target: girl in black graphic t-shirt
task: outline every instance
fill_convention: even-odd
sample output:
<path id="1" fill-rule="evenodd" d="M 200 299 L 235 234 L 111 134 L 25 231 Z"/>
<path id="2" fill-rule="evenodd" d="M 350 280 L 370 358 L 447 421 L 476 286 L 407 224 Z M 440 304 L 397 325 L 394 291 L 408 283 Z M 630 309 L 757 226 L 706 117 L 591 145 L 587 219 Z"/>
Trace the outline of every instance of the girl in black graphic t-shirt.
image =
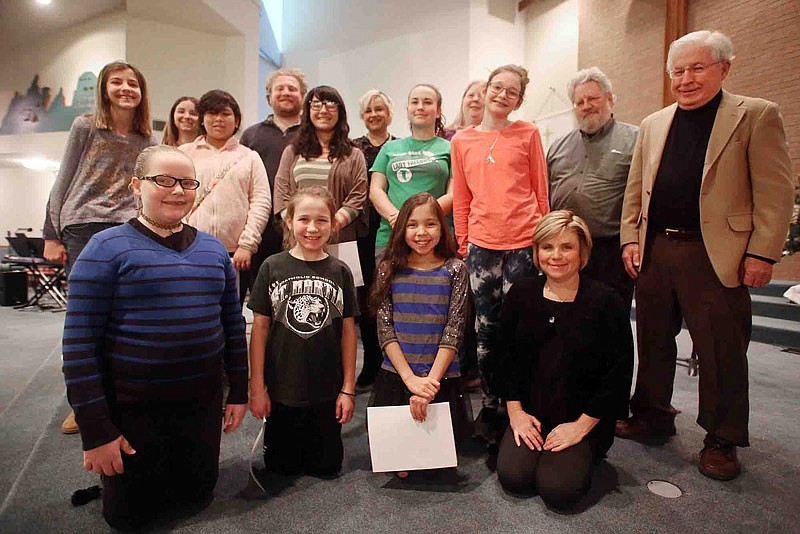
<path id="1" fill-rule="evenodd" d="M 351 420 L 354 408 L 355 388 L 356 337 L 354 318 L 358 314 L 353 277 L 345 263 L 327 254 L 325 247 L 331 237 L 331 224 L 336 212 L 333 199 L 328 191 L 318 185 L 299 190 L 289 201 L 285 219 L 288 250 L 267 259 L 259 270 L 248 306 L 255 312 L 250 349 L 250 411 L 257 419 L 265 418 L 264 458 L 266 469 L 284 474 L 334 475 L 340 470 L 343 457 L 341 426 Z"/>

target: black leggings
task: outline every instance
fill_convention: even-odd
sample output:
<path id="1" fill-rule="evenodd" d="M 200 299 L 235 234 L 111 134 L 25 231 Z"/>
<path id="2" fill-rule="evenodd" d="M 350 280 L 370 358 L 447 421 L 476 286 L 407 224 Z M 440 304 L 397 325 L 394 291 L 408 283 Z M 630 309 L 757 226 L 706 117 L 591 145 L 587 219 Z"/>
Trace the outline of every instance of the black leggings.
<path id="1" fill-rule="evenodd" d="M 496 469 L 500 483 L 506 491 L 519 494 L 539 494 L 543 501 L 551 508 L 560 509 L 568 508 L 585 495 L 589 488 L 595 460 L 594 447 L 587 439 L 565 450 L 557 452 L 531 450 L 523 443 L 517 448 L 512 429 L 508 426 L 500 446 Z"/>
<path id="2" fill-rule="evenodd" d="M 264 448 L 265 467 L 270 471 L 286 475 L 295 475 L 306 474 L 320 476 L 334 476 L 341 470 L 343 458 L 342 427 L 335 417 L 336 401 L 328 401 L 322 403 L 301 407 L 291 407 L 276 402 L 272 402 L 272 411 L 265 423 Z"/>

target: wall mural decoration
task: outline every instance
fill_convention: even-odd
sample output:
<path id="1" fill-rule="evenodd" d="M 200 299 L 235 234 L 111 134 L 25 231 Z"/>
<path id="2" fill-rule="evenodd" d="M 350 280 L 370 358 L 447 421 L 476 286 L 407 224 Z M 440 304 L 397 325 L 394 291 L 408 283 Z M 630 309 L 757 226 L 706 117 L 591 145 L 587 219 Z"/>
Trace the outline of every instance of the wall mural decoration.
<path id="1" fill-rule="evenodd" d="M 25 94 L 15 92 L 0 126 L 0 135 L 24 134 L 61 131 L 68 131 L 74 119 L 81 114 L 93 112 L 94 107 L 95 89 L 97 81 L 96 75 L 91 72 L 84 72 L 79 78 L 70 106 L 66 105 L 63 87 L 53 98 L 50 87 L 40 87 L 38 74 L 34 76 L 30 86 Z"/>

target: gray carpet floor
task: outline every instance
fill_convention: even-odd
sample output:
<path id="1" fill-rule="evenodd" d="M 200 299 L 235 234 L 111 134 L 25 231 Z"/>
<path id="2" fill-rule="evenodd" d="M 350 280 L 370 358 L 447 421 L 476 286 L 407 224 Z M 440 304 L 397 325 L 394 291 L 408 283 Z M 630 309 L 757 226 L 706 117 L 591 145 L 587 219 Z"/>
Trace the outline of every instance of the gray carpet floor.
<path id="1" fill-rule="evenodd" d="M 589 496 L 569 515 L 549 511 L 538 498 L 520 498 L 504 494 L 479 445 L 471 446 L 459 458 L 458 470 L 443 477 L 413 476 L 406 481 L 371 472 L 364 420 L 367 395 L 359 395 L 356 418 L 344 428 L 345 460 L 342 475 L 332 481 L 306 477 L 291 479 L 269 476 L 263 479 L 267 494 L 250 480 L 251 450 L 260 426 L 251 416 L 237 433 L 223 437 L 220 478 L 213 504 L 193 517 L 168 518 L 157 531 L 223 534 L 237 532 L 436 533 L 527 532 L 650 532 L 800 532 L 800 416 L 800 356 L 755 342 L 750 347 L 751 447 L 740 451 L 745 473 L 733 482 L 716 482 L 698 474 L 696 467 L 704 433 L 696 424 L 697 379 L 678 366 L 673 404 L 683 411 L 677 418 L 678 435 L 662 446 L 647 446 L 619 439 L 597 470 Z M 0 533 L 109 532 L 100 514 L 99 500 L 75 509 L 68 500 L 73 490 L 98 483 L 95 476 L 82 470 L 79 437 L 62 435 L 59 426 L 68 409 L 64 395 L 59 342 L 63 313 L 0 309 L 0 528 Z M 656 479 L 671 481 L 683 490 L 682 498 L 665 499 L 647 491 L 647 482 Z M 689 352 L 690 342 L 685 331 L 680 338 L 682 354 Z M 257 452 L 253 462 L 257 468 L 261 462 Z"/>

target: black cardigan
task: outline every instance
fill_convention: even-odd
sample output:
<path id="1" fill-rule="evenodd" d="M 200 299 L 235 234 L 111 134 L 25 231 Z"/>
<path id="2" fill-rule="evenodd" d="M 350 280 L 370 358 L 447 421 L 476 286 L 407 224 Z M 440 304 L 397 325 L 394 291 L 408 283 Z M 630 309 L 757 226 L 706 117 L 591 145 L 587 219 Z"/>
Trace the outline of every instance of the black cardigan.
<path id="1" fill-rule="evenodd" d="M 563 402 L 568 403 L 568 413 L 574 414 L 573 421 L 582 413 L 600 419 L 604 424 L 598 424 L 590 435 L 597 435 L 610 446 L 614 421 L 628 416 L 628 403 L 633 371 L 633 341 L 628 311 L 621 300 L 611 288 L 582 275 L 573 308 L 559 320 L 552 323 L 542 294 L 546 276 L 537 276 L 520 280 L 513 285 L 504 299 L 500 314 L 498 346 L 502 360 L 502 371 L 506 400 L 521 401 L 524 410 L 529 411 L 531 379 L 536 369 L 540 346 L 551 336 L 559 336 L 570 370 Z"/>

